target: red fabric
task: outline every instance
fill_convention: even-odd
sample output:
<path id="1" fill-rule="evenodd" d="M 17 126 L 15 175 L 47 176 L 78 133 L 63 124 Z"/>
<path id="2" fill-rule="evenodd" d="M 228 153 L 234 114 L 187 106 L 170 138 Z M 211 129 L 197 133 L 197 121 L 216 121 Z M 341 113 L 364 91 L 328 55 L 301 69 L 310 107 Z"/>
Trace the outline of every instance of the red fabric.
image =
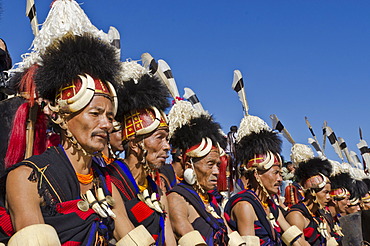
<path id="1" fill-rule="evenodd" d="M 19 88 L 22 93 L 25 93 L 25 96 L 29 101 L 31 107 L 34 105 L 36 93 L 36 86 L 34 80 L 35 73 L 36 73 L 39 66 L 35 64 L 28 69 L 22 77 L 21 81 L 20 82 Z"/>
<path id="2" fill-rule="evenodd" d="M 70 241 L 63 243 L 62 246 L 79 246 L 83 243 L 79 242 Z"/>
<path id="3" fill-rule="evenodd" d="M 47 149 L 48 147 L 57 146 L 61 143 L 60 136 L 58 135 L 59 134 L 53 133 L 52 134 L 48 136 L 46 145 Z"/>
<path id="4" fill-rule="evenodd" d="M 33 147 L 33 154 L 35 155 L 39 155 L 43 153 L 46 149 L 47 136 L 46 133 L 47 117 L 43 112 L 38 106 L 37 113 L 37 118 L 35 124 L 34 140 Z"/>
<path id="5" fill-rule="evenodd" d="M 154 213 L 155 212 L 144 203 L 145 202 L 140 201 L 133 207 L 132 207 L 131 211 L 134 215 L 138 222 L 140 223 L 150 216 L 150 215 Z"/>
<path id="6" fill-rule="evenodd" d="M 308 228 L 303 229 L 304 236 L 307 238 L 309 238 L 313 235 L 314 231 L 314 228 L 310 227 L 306 227 Z"/>
<path id="7" fill-rule="evenodd" d="M 8 168 L 17 163 L 23 160 L 26 148 L 26 124 L 29 112 L 29 107 L 28 103 L 23 103 L 18 109 L 14 117 L 13 126 L 9 140 L 7 152 L 4 160 L 5 162 L 5 168 Z"/>
<path id="8" fill-rule="evenodd" d="M 8 168 L 13 165 L 21 161 L 25 158 L 26 147 L 27 137 L 27 121 L 29 117 L 30 108 L 29 103 L 23 103 L 18 109 L 16 113 L 13 121 L 13 125 L 11 133 L 9 140 L 8 147 L 5 159 L 5 167 Z M 36 120 L 34 124 L 34 133 L 33 152 L 34 155 L 38 155 L 43 153 L 46 149 L 46 129 L 47 119 L 45 115 L 37 105 L 37 115 Z"/>
<path id="9" fill-rule="evenodd" d="M 9 236 L 13 235 L 14 234 L 14 230 L 12 224 L 10 216 L 7 212 L 5 208 L 1 207 L 0 208 L 0 212 L 1 224 L 0 226 L 5 233 Z"/>
<path id="10" fill-rule="evenodd" d="M 77 206 L 77 202 L 83 200 L 81 199 L 76 199 L 78 200 L 73 200 L 57 204 L 56 208 L 57 212 L 63 214 L 76 213 L 81 219 L 86 220 L 90 215 L 94 213 L 94 210 L 90 208 L 88 211 L 84 212 L 80 210 Z"/>
<path id="11" fill-rule="evenodd" d="M 227 183 L 227 177 L 226 173 L 228 164 L 228 157 L 225 155 L 221 156 L 220 157 L 221 163 L 219 169 L 219 173 L 217 181 L 217 190 L 220 191 L 226 191 L 228 190 Z"/>

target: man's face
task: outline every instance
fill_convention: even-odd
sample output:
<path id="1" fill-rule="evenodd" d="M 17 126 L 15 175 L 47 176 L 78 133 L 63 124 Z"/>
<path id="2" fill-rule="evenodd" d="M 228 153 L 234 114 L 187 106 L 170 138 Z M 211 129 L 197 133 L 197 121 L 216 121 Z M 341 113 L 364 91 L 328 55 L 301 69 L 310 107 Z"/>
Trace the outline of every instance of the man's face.
<path id="1" fill-rule="evenodd" d="M 329 183 L 327 183 L 320 191 L 316 192 L 316 195 L 318 203 L 322 206 L 327 206 L 330 199 L 331 199 L 330 196 L 331 184 Z"/>
<path id="2" fill-rule="evenodd" d="M 348 207 L 349 202 L 349 198 L 346 196 L 344 199 L 340 200 L 335 200 L 333 201 L 335 205 L 337 213 L 338 213 L 342 214 L 346 212 L 346 210 Z"/>
<path id="3" fill-rule="evenodd" d="M 197 178 L 198 182 L 205 191 L 214 190 L 217 184 L 217 179 L 219 172 L 219 166 L 221 162 L 219 152 L 216 150 L 212 150 L 209 154 L 199 160 L 197 160 L 194 164 L 194 168 Z"/>
<path id="4" fill-rule="evenodd" d="M 110 134 L 110 143 L 113 152 L 117 152 L 117 151 L 121 152 L 123 151 L 122 138 L 122 131 L 116 131 Z"/>
<path id="5" fill-rule="evenodd" d="M 287 165 L 287 169 L 289 172 L 293 172 L 295 169 L 294 165 L 293 164 L 289 164 Z"/>
<path id="6" fill-rule="evenodd" d="M 350 214 L 360 211 L 360 206 L 358 202 L 356 205 L 348 205 L 346 209 L 345 208 L 346 214 Z"/>
<path id="7" fill-rule="evenodd" d="M 168 142 L 168 130 L 162 129 L 157 129 L 154 133 L 144 139 L 144 147 L 147 151 L 147 153 L 146 158 L 147 162 L 152 169 L 158 169 L 163 165 L 164 165 L 166 160 L 168 157 L 168 151 L 170 150 L 170 146 Z"/>
<path id="8" fill-rule="evenodd" d="M 103 151 L 107 143 L 108 139 L 108 133 L 112 131 L 113 126 L 112 124 L 114 116 L 113 113 L 113 106 L 111 100 L 103 96 L 94 96 L 92 100 L 83 110 L 78 113 L 71 116 L 66 122 L 69 130 L 77 140 L 82 147 L 89 153 L 95 153 L 93 152 Z"/>
<path id="9" fill-rule="evenodd" d="M 370 201 L 367 201 L 370 199 L 366 199 L 366 201 L 361 201 L 361 205 L 363 210 L 370 210 Z M 369 192 L 364 196 L 366 197 L 370 196 L 370 192 Z"/>
<path id="10" fill-rule="evenodd" d="M 264 186 L 269 194 L 272 195 L 273 195 L 277 194 L 282 181 L 282 178 L 280 170 L 280 166 L 272 166 L 270 169 L 262 173 L 258 174 L 261 181 Z"/>

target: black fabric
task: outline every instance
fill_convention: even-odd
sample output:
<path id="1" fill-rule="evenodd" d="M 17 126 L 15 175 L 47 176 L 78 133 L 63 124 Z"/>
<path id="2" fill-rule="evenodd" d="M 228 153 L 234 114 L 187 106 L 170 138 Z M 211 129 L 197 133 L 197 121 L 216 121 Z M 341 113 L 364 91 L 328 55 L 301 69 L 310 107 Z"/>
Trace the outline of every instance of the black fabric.
<path id="1" fill-rule="evenodd" d="M 267 218 L 267 215 L 257 196 L 256 196 L 252 190 L 243 190 L 229 199 L 224 209 L 226 216 L 227 221 L 229 226 L 231 230 L 238 231 L 237 222 L 231 219 L 231 213 L 232 209 L 237 203 L 241 201 L 245 201 L 249 202 L 252 206 L 254 210 L 259 222 L 267 233 L 269 238 L 274 245 L 281 245 L 280 239 L 273 234 L 277 235 L 277 230 L 273 233 L 271 224 Z M 279 215 L 279 211 L 278 207 L 272 203 L 269 203 L 270 211 L 277 219 Z M 269 241 L 265 238 L 261 238 L 261 235 L 255 234 L 265 241 Z"/>
<path id="2" fill-rule="evenodd" d="M 123 200 L 124 200 L 127 213 L 130 220 L 135 227 L 141 225 L 142 225 L 146 228 L 156 241 L 156 245 L 160 246 L 164 245 L 165 241 L 164 232 L 164 225 L 165 215 L 164 213 L 160 213 L 150 208 L 143 202 L 138 199 L 137 194 L 139 194 L 139 189 L 134 178 L 131 173 L 127 165 L 120 158 L 114 162 L 106 167 L 107 170 L 111 177 L 112 183 L 116 186 L 120 193 Z M 155 184 L 148 176 L 149 188 L 148 190 L 158 192 Z"/>
<path id="3" fill-rule="evenodd" d="M 318 231 L 320 220 L 320 218 L 316 217 L 317 216 L 313 217 L 305 205 L 301 202 L 292 206 L 288 213 L 292 212 L 293 211 L 297 211 L 299 212 L 310 221 L 308 226 L 303 230 L 304 235 L 307 242 L 314 246 L 319 246 L 326 245 L 326 241 L 325 239 Z"/>
<path id="4" fill-rule="evenodd" d="M 227 245 L 228 238 L 227 235 L 227 229 L 224 223 L 222 218 L 218 219 L 214 218 L 211 214 L 207 212 L 205 206 L 203 202 L 192 186 L 185 183 L 180 183 L 169 192 L 175 192 L 179 194 L 184 197 L 186 201 L 190 203 L 193 206 L 200 216 L 192 224 L 193 228 L 198 231 L 203 237 L 208 245 Z M 215 199 L 212 200 L 214 201 L 210 203 L 218 215 L 221 217 L 221 212 L 219 208 Z M 211 199 L 214 197 L 210 194 L 209 194 Z"/>
<path id="5" fill-rule="evenodd" d="M 41 210 L 45 223 L 53 226 L 56 230 L 62 244 L 69 242 L 79 242 L 83 245 L 95 245 L 96 235 L 98 234 L 106 238 L 106 240 L 111 240 L 114 227 L 114 221 L 110 218 L 103 219 L 91 209 L 85 212 L 80 211 L 77 206 L 77 202 L 81 200 L 80 195 L 80 186 L 73 167 L 62 148 L 58 147 L 51 147 L 41 155 L 34 156 L 15 165 L 6 171 L 10 171 L 22 165 L 30 166 L 34 171 L 30 175 L 29 180 L 37 180 L 39 189 L 38 191 L 40 195 L 44 199 L 45 203 L 41 208 Z M 101 184 L 105 194 L 110 195 L 110 186 L 105 183 L 107 174 L 101 171 L 97 165 L 93 162 L 93 169 Z"/>

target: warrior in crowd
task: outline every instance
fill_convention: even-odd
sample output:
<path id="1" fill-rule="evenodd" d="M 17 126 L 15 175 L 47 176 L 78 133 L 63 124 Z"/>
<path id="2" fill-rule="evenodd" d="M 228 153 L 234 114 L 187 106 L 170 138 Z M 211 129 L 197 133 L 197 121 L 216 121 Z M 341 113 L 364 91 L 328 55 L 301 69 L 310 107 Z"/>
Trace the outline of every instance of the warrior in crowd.
<path id="1" fill-rule="evenodd" d="M 192 108 L 189 102 L 178 101 L 173 107 L 169 114 L 170 124 L 177 125 L 176 118 L 182 120 L 178 112 L 186 112 L 185 108 L 189 108 L 188 113 L 189 118 L 187 122 L 178 127 L 173 127 L 175 131 L 171 131 L 171 145 L 181 150 L 182 155 L 181 162 L 184 167 L 184 180 L 172 189 L 168 195 L 171 221 L 175 233 L 179 240 L 179 244 L 182 245 L 188 241 L 187 245 L 225 245 L 227 241 L 227 228 L 223 221 L 220 209 L 215 198 L 209 191 L 216 189 L 217 181 L 219 172 L 221 145 L 223 145 L 224 139 L 220 132 L 220 128 L 219 124 L 214 122 L 210 115 L 202 114 L 198 114 Z"/>
<path id="2" fill-rule="evenodd" d="M 221 126 L 205 111 L 180 98 L 169 67 L 162 61 L 157 63 L 147 52 L 142 57 L 143 66 L 134 61 L 120 62 L 117 50 L 103 33 L 94 27 L 74 0 L 56 0 L 43 27 L 35 38 L 32 51 L 24 60 L 10 81 L 17 86 L 26 101 L 17 112 L 5 161 L 6 172 L 0 179 L 0 242 L 10 246 L 25 245 L 31 241 L 36 245 L 119 245 L 197 246 L 204 245 L 230 246 L 281 245 L 344 245 L 345 232 L 341 229 L 342 219 L 361 210 L 369 210 L 370 198 L 369 179 L 357 180 L 354 175 L 340 167 L 341 172 L 335 172 L 335 166 L 329 159 L 314 157 L 310 148 L 291 141 L 293 150 L 306 150 L 290 157 L 296 170 L 287 170 L 285 178 L 295 181 L 286 188 L 286 207 L 281 204 L 280 196 L 282 163 L 281 148 L 282 143 L 277 131 L 272 130 L 261 118 L 249 115 L 241 72 L 234 71 L 234 87 L 243 103 L 245 114 L 239 127 L 233 126 L 227 138 L 222 132 Z M 60 135 L 60 144 L 47 148 L 46 127 L 48 121 Z M 238 180 L 226 179 L 226 171 L 237 171 Z M 227 191 L 225 205 L 217 199 L 221 191 Z M 0 57 L 7 51 L 5 43 L 0 39 Z M 165 111 L 170 107 L 169 98 L 171 93 L 175 103 L 166 117 Z M 25 123 L 35 112 L 36 120 L 30 125 Z M 9 69 L 10 56 L 0 68 Z M 170 150 L 172 154 L 172 165 L 166 163 Z M 228 197 L 234 184 L 238 191 Z M 229 143 L 226 156 L 224 150 L 227 139 Z M 124 159 L 115 154 L 125 153 Z M 61 12 L 67 16 L 61 21 Z M 220 169 L 225 175 L 220 179 Z"/>
<path id="3" fill-rule="evenodd" d="M 169 219 L 167 198 L 165 193 L 166 189 L 159 176 L 159 169 L 165 164 L 170 148 L 168 141 L 168 125 L 164 111 L 169 105 L 168 98 L 169 94 L 167 89 L 163 83 L 147 72 L 145 68 L 133 61 L 123 63 L 124 83 L 118 88 L 119 107 L 117 119 L 122 123 L 122 141 L 125 154 L 125 160 L 119 159 L 106 167 L 114 178 L 113 181 L 117 185 L 125 203 L 126 209 L 131 221 L 135 226 L 144 225 L 151 234 L 157 245 L 174 245 L 175 243 L 171 225 Z M 140 233 L 136 236 L 140 238 Z"/>
<path id="4" fill-rule="evenodd" d="M 295 173 L 297 180 L 301 185 L 305 192 L 304 200 L 291 207 L 287 216 L 286 217 L 287 221 L 293 225 L 296 225 L 300 230 L 304 232 L 304 239 L 311 245 L 336 245 L 336 242 L 334 238 L 330 236 L 330 228 L 324 216 L 325 211 L 323 207 L 327 206 L 330 199 L 329 193 L 331 189 L 330 181 L 328 177 L 330 176 L 332 170 L 330 162 L 327 160 L 323 160 L 319 158 L 313 158 L 300 163 Z"/>
<path id="5" fill-rule="evenodd" d="M 286 221 L 278 204 L 275 200 L 282 179 L 280 172 L 282 162 L 280 157 L 281 145 L 281 141 L 277 135 L 277 133 L 270 130 L 266 123 L 256 116 L 247 115 L 243 119 L 240 126 L 237 141 L 237 156 L 241 164 L 240 168 L 242 175 L 241 180 L 243 181 L 244 189 L 229 200 L 225 208 L 225 217 L 231 229 L 238 231 L 248 245 L 282 245 L 282 240 L 287 244 L 300 245 L 302 232 L 295 226 L 291 227 Z"/>

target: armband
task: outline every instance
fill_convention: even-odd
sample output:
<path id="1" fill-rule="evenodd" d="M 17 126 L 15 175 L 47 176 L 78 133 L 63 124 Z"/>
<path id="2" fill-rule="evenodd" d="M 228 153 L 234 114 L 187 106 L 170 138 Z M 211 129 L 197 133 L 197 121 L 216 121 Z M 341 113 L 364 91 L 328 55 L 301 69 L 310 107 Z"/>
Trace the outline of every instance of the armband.
<path id="1" fill-rule="evenodd" d="M 242 237 L 246 244 L 246 246 L 258 246 L 260 245 L 260 241 L 259 237 L 255 236 L 242 236 Z"/>
<path id="2" fill-rule="evenodd" d="M 229 239 L 228 246 L 245 246 L 245 241 L 243 239 L 237 231 L 234 231 L 228 235 Z"/>
<path id="3" fill-rule="evenodd" d="M 330 237 L 327 241 L 327 244 L 325 245 L 330 246 L 335 246 L 339 245 L 337 241 L 336 241 L 334 237 Z"/>
<path id="4" fill-rule="evenodd" d="M 140 225 L 132 230 L 125 236 L 119 240 L 116 244 L 116 246 L 138 246 L 136 245 L 149 246 L 155 244 L 155 241 L 152 236 L 143 225 Z"/>
<path id="5" fill-rule="evenodd" d="M 179 246 L 207 246 L 207 245 L 203 238 L 199 232 L 199 231 L 194 230 L 187 233 L 180 238 L 178 242 Z"/>
<path id="6" fill-rule="evenodd" d="M 19 245 L 28 246 L 60 246 L 61 244 L 55 228 L 47 224 L 35 224 L 23 228 L 14 234 L 10 239 L 7 246 L 21 246 Z"/>
<path id="7" fill-rule="evenodd" d="M 293 225 L 294 226 L 289 227 L 282 235 L 281 237 L 283 241 L 286 245 L 291 245 L 297 238 L 303 234 L 303 233 L 297 226 Z"/>

